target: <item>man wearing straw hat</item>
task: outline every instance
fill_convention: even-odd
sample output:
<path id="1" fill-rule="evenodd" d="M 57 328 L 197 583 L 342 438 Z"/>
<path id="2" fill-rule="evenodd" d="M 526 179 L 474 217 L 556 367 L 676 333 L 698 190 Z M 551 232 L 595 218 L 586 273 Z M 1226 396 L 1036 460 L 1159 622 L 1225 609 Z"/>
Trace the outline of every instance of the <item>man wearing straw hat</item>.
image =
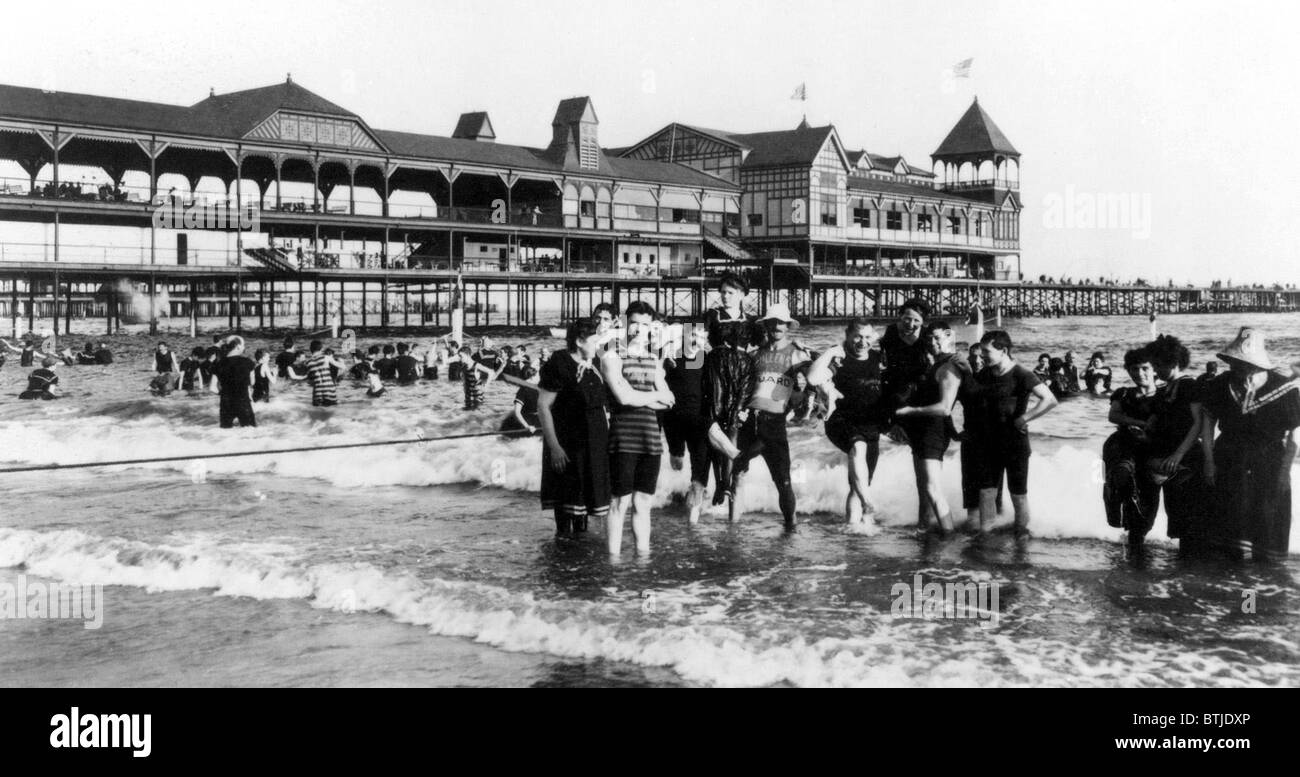
<path id="1" fill-rule="evenodd" d="M 739 485 L 753 457 L 762 455 L 778 493 L 780 507 L 787 531 L 793 529 L 796 522 L 796 501 L 791 480 L 789 447 L 786 426 L 786 415 L 795 380 L 794 376 L 799 366 L 810 361 L 810 355 L 790 340 L 789 332 L 799 326 L 784 302 L 769 305 L 766 315 L 758 321 L 766 330 L 768 343 L 758 350 L 754 359 L 754 389 L 746 406 L 748 415 L 742 419 L 737 441 L 738 455 L 733 466 L 735 470 L 731 486 L 731 521 L 739 520 L 741 511 L 737 504 Z"/>
<path id="2" fill-rule="evenodd" d="M 1291 519 L 1291 471 L 1300 438 L 1300 381 L 1277 371 L 1266 349 L 1264 333 L 1250 327 L 1242 327 L 1236 339 L 1217 357 L 1229 365 L 1228 375 L 1207 385 L 1203 402 L 1203 437 L 1211 442 L 1213 456 L 1206 466 L 1206 476 L 1216 491 L 1215 510 L 1207 518 L 1207 525 L 1186 534 L 1185 542 L 1204 543 L 1238 557 L 1248 548 L 1256 561 L 1285 559 L 1288 550 Z"/>

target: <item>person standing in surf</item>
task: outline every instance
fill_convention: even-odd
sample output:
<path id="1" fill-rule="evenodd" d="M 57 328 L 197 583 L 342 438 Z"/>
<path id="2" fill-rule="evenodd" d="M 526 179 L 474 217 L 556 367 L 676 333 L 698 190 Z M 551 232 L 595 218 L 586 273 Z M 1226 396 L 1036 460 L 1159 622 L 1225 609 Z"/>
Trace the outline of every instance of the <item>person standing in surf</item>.
<path id="1" fill-rule="evenodd" d="M 929 366 L 928 349 L 920 336 L 930 307 L 920 298 L 911 298 L 899 306 L 897 322 L 887 328 L 879 343 L 884 356 L 884 370 L 883 381 L 886 405 L 892 411 L 907 404 Z"/>
<path id="2" fill-rule="evenodd" d="M 684 334 L 680 352 L 664 359 L 665 380 L 675 399 L 673 407 L 662 414 L 663 427 L 673 470 L 682 470 L 687 455 L 690 460 L 691 484 L 687 497 L 688 523 L 698 523 L 708 483 L 711 457 L 708 436 L 710 422 L 704 402 L 704 370 L 706 334 L 703 329 L 697 328 Z"/>
<path id="3" fill-rule="evenodd" d="M 786 418 L 796 370 L 803 364 L 810 361 L 810 355 L 790 340 L 789 332 L 799 326 L 784 303 L 769 305 L 766 315 L 758 321 L 766 330 L 768 342 L 755 354 L 753 388 L 743 414 L 736 444 L 740 452 L 735 461 L 731 492 L 730 518 L 733 522 L 739 520 L 741 513 L 737 500 L 741 482 L 753 457 L 762 455 L 778 493 L 779 504 L 786 529 L 793 530 L 796 525 L 796 499 L 791 480 L 791 465 L 786 423 Z"/>
<path id="4" fill-rule="evenodd" d="M 738 275 L 727 273 L 719 281 L 720 306 L 706 312 L 705 323 L 710 349 L 705 358 L 703 383 L 704 409 L 712 427 L 717 426 L 717 434 L 726 438 L 733 447 L 739 434 L 740 417 L 753 391 L 754 363 L 749 351 L 761 341 L 761 329 L 756 327 L 754 318 L 743 311 L 743 301 L 749 290 L 747 284 Z M 733 470 L 732 460 L 724 452 L 710 447 L 715 482 L 714 505 L 721 505 L 730 495 Z"/>
<path id="5" fill-rule="evenodd" d="M 255 363 L 244 355 L 245 344 L 241 337 L 235 336 L 225 341 L 222 346 L 226 356 L 219 361 L 214 373 L 219 389 L 219 424 L 222 429 L 233 428 L 235 420 L 242 427 L 255 427 L 256 423 L 251 402 L 250 392 L 253 386 Z"/>
<path id="6" fill-rule="evenodd" d="M 592 361 L 601 347 L 596 323 L 587 317 L 571 323 L 566 334 L 567 349 L 553 353 L 541 370 L 539 383 L 538 416 L 544 439 L 540 494 L 542 509 L 553 511 L 557 536 L 569 536 L 575 531 L 585 531 L 589 518 L 604 519 L 610 510 L 611 494 L 608 448 L 607 388 L 598 368 Z"/>
<path id="7" fill-rule="evenodd" d="M 276 376 L 281 379 L 289 379 L 289 371 L 297 362 L 300 355 L 295 346 L 292 336 L 286 336 L 283 342 L 283 350 L 275 356 Z"/>
<path id="8" fill-rule="evenodd" d="M 1032 372 L 1017 363 L 1012 355 L 1012 340 L 1005 331 L 990 331 L 981 340 L 981 351 L 987 367 L 977 376 L 979 396 L 979 420 L 971 427 L 976 433 L 973 448 L 982 469 L 980 501 L 980 526 L 982 533 L 994 529 L 998 488 L 1005 477 L 1015 513 L 1015 529 L 1018 535 L 1027 535 L 1030 516 L 1028 501 L 1028 474 L 1031 451 L 1028 424 L 1051 410 L 1059 403 L 1047 387 L 1036 379 Z M 1030 397 L 1038 399 L 1033 407 L 1029 407 Z"/>
<path id="9" fill-rule="evenodd" d="M 252 401 L 266 403 L 270 401 L 270 395 L 271 387 L 276 379 L 269 359 L 269 355 L 263 348 L 255 351 L 253 360 L 255 364 L 253 379 L 253 388 Z"/>
<path id="10" fill-rule="evenodd" d="M 1109 525 L 1127 530 L 1129 547 L 1140 547 L 1154 522 L 1159 505 L 1160 489 L 1147 462 L 1153 457 L 1151 430 L 1155 424 L 1157 395 L 1157 373 L 1150 353 L 1145 349 L 1134 349 L 1125 354 L 1124 367 L 1135 385 L 1121 388 L 1112 393 L 1109 421 L 1117 426 L 1117 430 L 1107 438 L 1102 449 L 1105 478 L 1103 489 L 1103 503 Z"/>
<path id="11" fill-rule="evenodd" d="M 650 337 L 655 315 L 653 307 L 637 299 L 625 311 L 627 339 L 625 355 L 616 348 L 608 349 L 600 358 L 601 373 L 611 395 L 609 442 L 612 502 L 606 524 L 608 549 L 611 556 L 620 556 L 624 521 L 630 504 L 632 511 L 632 527 L 638 555 L 650 553 L 651 509 L 658 482 L 662 451 L 662 435 L 658 412 L 672 408 L 675 400 L 666 383 L 662 364 L 651 348 Z"/>
<path id="12" fill-rule="evenodd" d="M 843 342 L 827 349 L 813 363 L 808 372 L 808 383 L 815 388 L 830 385 L 830 413 L 824 425 L 826 437 L 846 455 L 849 491 L 845 509 L 846 522 L 855 526 L 864 524 L 867 505 L 867 490 L 873 478 L 879 456 L 879 439 L 888 414 L 881 404 L 883 356 L 875 346 L 880 337 L 867 319 L 857 319 L 847 324 Z"/>
<path id="13" fill-rule="evenodd" d="M 906 432 L 912 452 L 918 497 L 918 532 L 930 531 L 932 520 L 939 534 L 949 534 L 954 528 L 951 510 L 942 488 L 942 464 L 950 441 L 951 413 L 963 381 L 962 362 L 956 357 L 954 333 L 946 321 L 939 320 L 926 325 L 922 337 L 932 360 L 908 403 L 896 411 L 895 416 Z"/>
<path id="14" fill-rule="evenodd" d="M 1206 461 L 1212 461 L 1212 444 L 1203 438 L 1203 395 L 1208 385 L 1185 373 L 1190 362 L 1190 351 L 1175 336 L 1161 335 L 1145 347 L 1157 375 L 1164 382 L 1153 407 L 1155 418 L 1149 432 L 1151 459 L 1145 463 L 1163 492 L 1168 537 L 1180 539 L 1180 549 L 1196 550 L 1196 529 L 1204 523 L 1203 514 L 1210 498 L 1205 485 Z"/>
<path id="15" fill-rule="evenodd" d="M 505 366 L 490 337 L 484 336 L 480 342 L 480 349 L 465 361 L 464 374 L 465 410 L 476 410 L 481 407 L 485 398 L 486 387 L 501 374 Z M 463 354 L 469 349 L 461 349 Z"/>
<path id="16" fill-rule="evenodd" d="M 345 367 L 331 356 L 324 352 L 324 346 L 321 340 L 312 340 L 309 348 L 310 356 L 306 364 L 306 374 L 290 371 L 290 377 L 295 380 L 308 380 L 312 387 L 312 405 L 325 407 L 337 405 L 337 386 L 330 367 L 341 369 Z"/>
<path id="17" fill-rule="evenodd" d="M 1213 465 L 1205 468 L 1216 493 L 1216 509 L 1211 523 L 1198 533 L 1236 557 L 1249 550 L 1254 561 L 1279 561 L 1287 558 L 1292 515 L 1291 472 L 1300 442 L 1300 381 L 1274 370 L 1274 364 L 1267 351 L 1263 332 L 1242 326 L 1236 339 L 1217 357 L 1230 366 L 1226 376 L 1209 384 L 1203 399 L 1203 435 L 1209 444 Z"/>

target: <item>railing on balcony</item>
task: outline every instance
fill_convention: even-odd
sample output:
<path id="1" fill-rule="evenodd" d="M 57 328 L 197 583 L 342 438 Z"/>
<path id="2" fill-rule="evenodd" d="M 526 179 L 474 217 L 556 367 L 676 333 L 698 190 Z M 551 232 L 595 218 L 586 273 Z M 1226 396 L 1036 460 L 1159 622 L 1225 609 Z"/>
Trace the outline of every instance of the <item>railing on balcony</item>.
<path id="1" fill-rule="evenodd" d="M 110 246 L 90 244 L 60 243 L 58 263 L 109 265 L 151 265 L 151 252 L 149 246 Z M 55 262 L 53 243 L 9 242 L 0 242 L 0 262 Z M 184 253 L 185 265 L 204 267 L 232 267 L 241 264 L 238 250 L 232 249 L 189 249 Z M 173 247 L 158 246 L 153 254 L 154 264 L 175 266 L 181 264 L 177 250 Z"/>
<path id="2" fill-rule="evenodd" d="M 1007 178 L 993 178 L 989 179 L 980 179 L 969 181 L 940 182 L 938 188 L 951 191 L 955 191 L 994 187 L 1012 189 L 1017 189 L 1019 181 Z"/>

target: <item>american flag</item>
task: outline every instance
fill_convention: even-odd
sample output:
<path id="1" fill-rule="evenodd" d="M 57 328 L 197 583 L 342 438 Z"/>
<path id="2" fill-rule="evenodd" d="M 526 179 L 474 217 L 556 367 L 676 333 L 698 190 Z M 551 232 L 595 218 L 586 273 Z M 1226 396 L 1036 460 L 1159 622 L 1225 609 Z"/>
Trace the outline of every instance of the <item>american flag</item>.
<path id="1" fill-rule="evenodd" d="M 969 78 L 973 58 L 968 58 L 954 65 L 952 69 L 952 76 L 955 78 Z"/>
<path id="2" fill-rule="evenodd" d="M 802 83 L 796 87 L 790 99 L 797 100 L 806 101 L 806 83 Z"/>

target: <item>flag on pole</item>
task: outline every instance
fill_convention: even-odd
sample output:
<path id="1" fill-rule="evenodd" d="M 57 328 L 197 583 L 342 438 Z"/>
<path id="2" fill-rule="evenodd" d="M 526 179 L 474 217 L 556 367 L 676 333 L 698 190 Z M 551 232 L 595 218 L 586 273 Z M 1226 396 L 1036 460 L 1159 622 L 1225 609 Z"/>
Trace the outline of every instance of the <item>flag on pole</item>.
<path id="1" fill-rule="evenodd" d="M 974 58 L 968 58 L 954 65 L 952 69 L 952 76 L 955 78 L 970 78 L 970 69 Z"/>
<path id="2" fill-rule="evenodd" d="M 802 83 L 796 87 L 790 99 L 795 100 L 806 101 L 806 83 Z"/>

